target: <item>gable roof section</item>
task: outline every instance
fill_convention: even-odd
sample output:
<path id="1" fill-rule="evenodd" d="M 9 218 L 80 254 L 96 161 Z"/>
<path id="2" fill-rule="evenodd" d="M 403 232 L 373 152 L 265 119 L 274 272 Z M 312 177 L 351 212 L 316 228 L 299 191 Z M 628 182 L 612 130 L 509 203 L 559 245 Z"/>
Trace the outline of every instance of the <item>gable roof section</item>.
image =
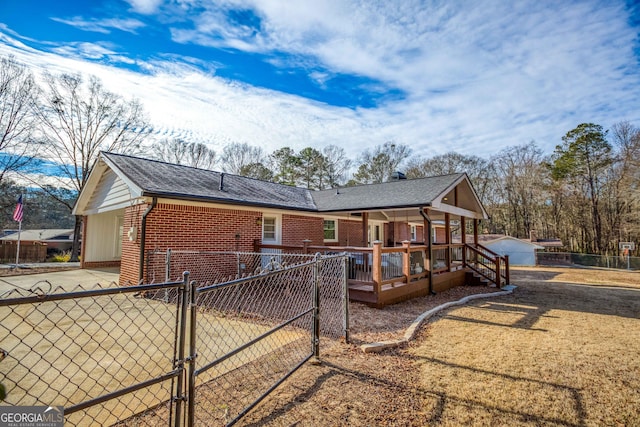
<path id="1" fill-rule="evenodd" d="M 315 206 L 306 189 L 294 187 L 223 173 L 112 153 L 102 153 L 101 156 L 114 172 L 141 190 L 139 196 L 149 196 L 228 203 L 269 207 L 275 207 L 299 210 L 315 210 Z"/>
<path id="2" fill-rule="evenodd" d="M 103 152 L 91 173 L 74 209 L 74 214 L 88 214 L 123 206 L 124 201 L 116 196 L 125 194 L 122 187 L 128 187 L 127 203 L 138 197 L 160 197 L 186 200 L 266 207 L 313 212 L 343 212 L 397 208 L 440 207 L 446 209 L 453 206 L 446 202 L 456 188 L 462 189 L 468 202 L 464 209 L 476 212 L 486 218 L 486 213 L 469 182 L 467 175 L 462 173 L 408 180 L 404 180 L 319 191 L 315 191 L 229 174 L 118 154 Z M 98 206 L 110 200 L 113 206 Z"/>
<path id="3" fill-rule="evenodd" d="M 344 211 L 391 208 L 398 207 L 420 207 L 427 206 L 447 192 L 460 179 L 466 175 L 458 172 L 457 174 L 446 175 L 416 179 L 394 181 L 385 183 L 364 185 L 312 192 L 312 196 L 320 211 Z"/>

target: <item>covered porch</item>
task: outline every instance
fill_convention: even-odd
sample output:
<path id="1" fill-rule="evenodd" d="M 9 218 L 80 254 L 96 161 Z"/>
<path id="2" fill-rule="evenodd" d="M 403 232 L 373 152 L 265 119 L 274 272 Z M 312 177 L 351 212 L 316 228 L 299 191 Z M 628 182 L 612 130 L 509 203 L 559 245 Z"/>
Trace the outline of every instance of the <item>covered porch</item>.
<path id="1" fill-rule="evenodd" d="M 449 213 L 437 214 L 433 211 L 424 210 L 420 213 L 424 221 L 424 241 L 417 242 L 406 240 L 392 246 L 385 246 L 382 240 L 374 240 L 370 246 L 340 246 L 312 245 L 310 241 L 303 241 L 301 245 L 286 246 L 280 245 L 266 245 L 256 242 L 256 252 L 264 249 L 280 251 L 287 253 L 316 253 L 329 254 L 344 253 L 346 257 L 346 273 L 350 300 L 364 303 L 376 307 L 382 307 L 417 297 L 444 291 L 453 287 L 463 285 L 474 285 L 500 287 L 509 284 L 509 260 L 478 244 L 478 218 L 469 221 L 465 216 L 453 218 Z M 363 225 L 363 234 L 371 235 L 365 221 Z M 467 239 L 467 228 L 472 229 L 473 239 Z M 456 241 L 463 242 L 472 241 L 472 243 L 453 243 L 453 236 L 459 236 Z M 399 226 L 412 227 L 409 221 Z"/>
<path id="2" fill-rule="evenodd" d="M 340 188 L 313 193 L 313 197 L 324 220 L 324 244 L 309 239 L 294 247 L 260 245 L 256 250 L 266 248 L 309 253 L 346 253 L 346 271 L 350 299 L 378 307 L 441 291 L 464 284 L 474 284 L 500 287 L 509 283 L 508 258 L 503 257 L 478 244 L 479 221 L 489 217 L 465 173 L 409 180 L 399 180 L 385 183 Z"/>

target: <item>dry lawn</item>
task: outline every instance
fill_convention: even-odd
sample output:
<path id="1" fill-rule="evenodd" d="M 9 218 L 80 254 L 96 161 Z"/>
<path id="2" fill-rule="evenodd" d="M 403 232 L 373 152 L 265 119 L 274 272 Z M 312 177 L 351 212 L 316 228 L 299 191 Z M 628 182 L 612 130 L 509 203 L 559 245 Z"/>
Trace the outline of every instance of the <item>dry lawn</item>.
<path id="1" fill-rule="evenodd" d="M 520 287 L 511 295 L 482 300 L 445 312 L 424 326 L 417 340 L 407 348 L 390 350 L 381 354 L 365 354 L 355 345 L 336 345 L 323 352 L 321 366 L 307 365 L 293 376 L 238 424 L 254 426 L 364 426 L 487 425 L 640 426 L 640 274 L 599 270 L 560 268 L 512 269 L 512 282 Z M 357 318 L 367 310 L 361 307 L 354 309 L 352 325 L 356 343 L 380 335 L 366 330 L 368 325 L 378 327 L 395 323 L 402 316 L 402 304 L 390 309 L 366 314 L 368 319 L 377 318 L 375 324 Z M 384 338 L 394 327 L 381 333 Z M 414 303 L 405 303 L 412 310 Z"/>

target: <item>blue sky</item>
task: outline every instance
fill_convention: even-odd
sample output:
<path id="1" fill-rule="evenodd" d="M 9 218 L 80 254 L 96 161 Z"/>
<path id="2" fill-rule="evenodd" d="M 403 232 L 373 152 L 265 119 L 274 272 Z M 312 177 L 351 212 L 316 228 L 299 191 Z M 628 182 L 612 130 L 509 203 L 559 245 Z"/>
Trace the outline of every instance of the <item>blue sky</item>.
<path id="1" fill-rule="evenodd" d="M 12 54 L 38 71 L 76 72 L 98 75 L 112 91 L 141 99 L 159 138 L 176 137 L 206 143 L 218 151 L 230 141 L 261 146 L 268 152 L 287 145 L 297 150 L 310 146 L 321 148 L 329 144 L 344 146 L 350 156 L 391 140 L 411 146 L 415 154 L 427 157 L 452 151 L 489 157 L 504 148 L 533 140 L 550 153 L 563 135 L 581 122 L 594 122 L 606 127 L 625 119 L 640 127 L 640 53 L 638 8 L 632 1 L 410 1 L 382 1 L 174 0 L 94 0 L 88 1 L 0 0 L 0 55 Z"/>

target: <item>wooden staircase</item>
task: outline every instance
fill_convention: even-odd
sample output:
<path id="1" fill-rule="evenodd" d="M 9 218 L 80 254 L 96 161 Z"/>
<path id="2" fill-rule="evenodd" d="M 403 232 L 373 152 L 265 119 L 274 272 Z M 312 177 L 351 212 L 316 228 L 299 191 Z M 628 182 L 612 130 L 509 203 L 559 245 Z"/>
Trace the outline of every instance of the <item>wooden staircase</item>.
<path id="1" fill-rule="evenodd" d="M 508 256 L 502 256 L 479 244 L 475 245 L 465 244 L 465 255 L 464 260 L 467 271 L 465 278 L 465 282 L 469 285 L 487 286 L 500 288 L 503 286 L 510 284 L 509 271 L 509 260 Z"/>

